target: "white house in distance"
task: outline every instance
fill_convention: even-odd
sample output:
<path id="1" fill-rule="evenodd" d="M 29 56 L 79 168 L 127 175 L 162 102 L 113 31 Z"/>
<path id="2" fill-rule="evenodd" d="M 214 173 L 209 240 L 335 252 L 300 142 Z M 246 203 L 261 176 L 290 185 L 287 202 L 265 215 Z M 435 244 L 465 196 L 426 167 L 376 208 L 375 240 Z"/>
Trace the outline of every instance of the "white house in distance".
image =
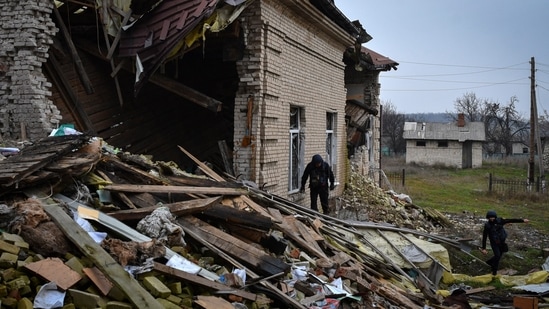
<path id="1" fill-rule="evenodd" d="M 411 122 L 405 122 L 403 136 L 406 141 L 406 164 L 433 165 L 438 164 L 451 167 L 462 168 L 478 168 L 482 166 L 482 144 L 485 140 L 485 128 L 483 122 L 465 122 L 464 115 L 460 113 L 457 122 L 441 123 Z"/>

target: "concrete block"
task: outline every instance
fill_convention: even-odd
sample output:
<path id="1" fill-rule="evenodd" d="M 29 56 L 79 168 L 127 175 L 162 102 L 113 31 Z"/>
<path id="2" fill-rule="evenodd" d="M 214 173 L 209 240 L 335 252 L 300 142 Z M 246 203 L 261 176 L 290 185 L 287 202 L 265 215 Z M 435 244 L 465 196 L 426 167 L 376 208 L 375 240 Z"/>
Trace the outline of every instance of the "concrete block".
<path id="1" fill-rule="evenodd" d="M 3 252 L 0 256 L 0 268 L 5 268 L 16 267 L 17 265 L 18 256 L 11 253 L 5 252 Z"/>
<path id="2" fill-rule="evenodd" d="M 33 305 L 32 301 L 28 298 L 24 297 L 19 300 L 17 304 L 17 309 L 33 309 Z"/>
<path id="3" fill-rule="evenodd" d="M 2 240 L 0 240 L 0 251 L 5 252 L 11 253 L 15 255 L 18 255 L 20 249 L 18 246 L 14 245 Z"/>
<path id="4" fill-rule="evenodd" d="M 13 244 L 17 242 L 25 242 L 25 240 L 20 236 L 16 234 L 14 234 L 3 232 L 0 237 L 0 239 L 1 239 L 9 243 Z"/>
<path id="5" fill-rule="evenodd" d="M 106 301 L 98 295 L 93 294 L 73 289 L 68 289 L 69 293 L 72 298 L 72 302 L 76 308 L 95 308 L 99 307 L 103 308 L 106 307 Z"/>
<path id="6" fill-rule="evenodd" d="M 174 295 L 170 295 L 165 299 L 177 305 L 181 305 L 181 304 L 183 301 L 183 299 Z"/>
<path id="7" fill-rule="evenodd" d="M 143 279 L 143 284 L 147 290 L 149 290 L 151 294 L 155 297 L 165 298 L 169 296 L 171 294 L 171 290 L 165 285 L 157 278 L 152 276 L 148 276 Z"/>
<path id="8" fill-rule="evenodd" d="M 10 268 L 0 271 L 0 275 L 4 282 L 10 281 L 16 278 L 19 274 L 14 268 Z"/>
<path id="9" fill-rule="evenodd" d="M 181 282 L 173 282 L 175 283 L 168 284 L 168 287 L 171 291 L 171 293 L 177 295 L 182 293 L 182 287 Z"/>
<path id="10" fill-rule="evenodd" d="M 166 309 L 181 309 L 181 307 L 180 306 L 173 303 L 167 300 L 162 298 L 158 298 L 157 301 Z"/>
<path id="11" fill-rule="evenodd" d="M 108 301 L 106 305 L 106 309 L 131 309 L 132 307 L 132 305 L 128 303 L 116 301 Z"/>

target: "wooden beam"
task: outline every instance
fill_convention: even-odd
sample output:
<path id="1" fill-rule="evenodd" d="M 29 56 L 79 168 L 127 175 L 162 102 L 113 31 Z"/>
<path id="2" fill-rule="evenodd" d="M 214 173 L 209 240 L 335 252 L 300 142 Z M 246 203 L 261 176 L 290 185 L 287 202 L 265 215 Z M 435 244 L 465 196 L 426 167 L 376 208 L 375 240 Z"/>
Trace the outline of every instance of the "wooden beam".
<path id="1" fill-rule="evenodd" d="M 63 36 L 66 41 L 71 52 L 71 55 L 75 64 L 76 69 L 81 82 L 85 89 L 87 94 L 93 94 L 94 90 L 85 70 L 76 48 L 73 42 L 69 32 L 56 6 L 54 4 L 53 9 L 54 15 L 57 21 L 57 25 L 58 25 Z"/>
<path id="2" fill-rule="evenodd" d="M 210 187 L 203 187 L 181 186 L 159 185 L 143 185 L 121 184 L 115 184 L 111 185 L 108 185 L 103 188 L 106 190 L 121 192 L 136 192 L 141 193 L 145 192 L 150 193 L 171 193 L 194 194 L 225 195 L 238 195 L 247 194 L 246 189 L 240 188 Z"/>
<path id="3" fill-rule="evenodd" d="M 271 275 L 281 272 L 285 272 L 289 271 L 290 266 L 282 261 L 267 254 L 263 251 L 245 242 L 210 225 L 205 222 L 190 216 L 178 218 L 177 222 L 189 229 L 193 230 L 193 232 L 220 249 L 228 253 L 234 257 L 258 268 L 264 273 Z"/>
<path id="4" fill-rule="evenodd" d="M 162 205 L 169 208 L 171 213 L 176 216 L 180 216 L 194 213 L 196 212 L 205 210 L 220 200 L 220 197 L 213 197 L 211 198 L 201 199 L 197 199 Z M 129 220 L 138 220 L 144 218 L 158 208 L 158 206 L 144 207 L 146 208 L 123 210 L 117 211 L 107 214 L 110 216 L 122 221 Z"/>
<path id="5" fill-rule="evenodd" d="M 94 262 L 95 266 L 101 270 L 126 296 L 136 308 L 163 308 L 163 306 L 131 276 L 126 272 L 122 266 L 118 263 L 98 244 L 70 217 L 66 213 L 61 207 L 52 205 L 43 205 L 44 209 L 52 219 L 63 232 L 80 250 L 84 255 Z"/>
<path id="6" fill-rule="evenodd" d="M 254 281 L 268 289 L 279 297 L 280 299 L 285 301 L 288 307 L 295 308 L 306 308 L 301 304 L 295 299 L 282 291 L 273 284 L 269 282 L 264 280 L 258 275 L 253 271 L 243 265 L 238 261 L 203 238 L 198 234 L 194 232 L 194 229 L 190 229 L 188 226 L 180 225 L 188 236 L 190 236 L 203 245 L 214 252 L 223 259 L 233 265 L 234 267 L 245 270 L 247 275 Z"/>
<path id="7" fill-rule="evenodd" d="M 89 132 L 95 135 L 96 133 L 92 122 L 83 107 L 81 102 L 78 98 L 77 94 L 74 92 L 72 87 L 65 77 L 60 65 L 56 60 L 54 55 L 50 55 L 46 63 L 45 67 L 52 79 L 59 89 L 62 97 L 67 102 L 67 106 L 71 113 L 77 124 L 77 128 L 84 132 Z"/>
<path id="8" fill-rule="evenodd" d="M 214 171 L 202 162 L 195 157 L 189 152 L 187 150 L 180 146 L 177 147 L 184 153 L 199 166 L 200 169 L 207 175 L 213 179 L 220 182 L 224 182 L 225 180 L 224 178 L 220 176 Z"/>
<path id="9" fill-rule="evenodd" d="M 153 74 L 149 79 L 150 82 L 166 90 L 191 102 L 214 112 L 220 112 L 222 109 L 222 102 L 206 95 L 169 77 L 159 74 Z M 101 55 L 96 51 L 97 47 L 90 42 L 81 40 L 83 41 L 78 41 L 78 46 L 88 53 L 102 60 L 110 62 L 113 72 L 119 70 L 119 68 L 115 67 L 112 59 L 108 60 L 105 56 Z M 122 64 L 125 71 L 134 73 L 132 65 Z M 114 82 L 118 82 L 116 78 Z"/>
<path id="10" fill-rule="evenodd" d="M 192 286 L 197 285 L 213 289 L 219 291 L 223 292 L 225 291 L 237 296 L 239 296 L 252 301 L 257 301 L 259 300 L 263 303 L 267 303 L 271 301 L 263 296 L 230 287 L 221 283 L 213 281 L 188 273 L 165 265 L 157 262 L 153 262 L 153 268 L 157 271 L 172 276 L 185 281 L 192 283 Z"/>

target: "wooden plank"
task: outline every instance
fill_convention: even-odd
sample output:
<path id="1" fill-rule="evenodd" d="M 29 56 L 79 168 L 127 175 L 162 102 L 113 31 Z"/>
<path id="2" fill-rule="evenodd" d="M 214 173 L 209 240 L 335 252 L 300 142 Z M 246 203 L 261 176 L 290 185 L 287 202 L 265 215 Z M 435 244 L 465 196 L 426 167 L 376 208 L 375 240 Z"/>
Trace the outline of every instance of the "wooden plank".
<path id="1" fill-rule="evenodd" d="M 189 152 L 182 147 L 178 145 L 179 149 L 183 152 L 198 165 L 201 170 L 207 175 L 213 179 L 218 181 L 220 182 L 224 182 L 225 180 L 224 178 L 220 176 L 211 169 L 206 165 L 195 157 Z"/>
<path id="2" fill-rule="evenodd" d="M 65 213 L 61 207 L 52 205 L 43 205 L 44 209 L 52 219 L 63 232 L 80 250 L 84 255 L 94 262 L 95 266 L 99 268 L 126 296 L 136 308 L 156 308 L 161 309 L 164 307 L 131 276 L 125 271 L 123 267 L 119 264 L 98 244 L 71 218 Z"/>
<path id="3" fill-rule="evenodd" d="M 247 205 L 255 211 L 260 214 L 267 217 L 270 217 L 273 222 L 278 221 L 274 219 L 265 208 L 260 205 L 256 203 L 250 198 L 247 196 L 242 195 L 241 198 L 246 204 Z"/>
<path id="4" fill-rule="evenodd" d="M 248 277 L 254 280 L 258 280 L 258 284 L 262 285 L 270 290 L 274 294 L 276 294 L 279 298 L 287 303 L 289 307 L 296 308 L 306 308 L 295 299 L 282 291 L 271 283 L 266 281 L 260 280 L 261 278 L 254 272 L 248 268 L 243 265 L 238 261 L 203 238 L 198 234 L 193 231 L 195 230 L 183 225 L 179 225 L 184 229 L 185 233 L 215 253 L 227 262 L 231 263 L 234 267 L 245 270 Z"/>
<path id="5" fill-rule="evenodd" d="M 218 282 L 213 281 L 188 273 L 165 265 L 157 262 L 153 262 L 153 268 L 161 273 L 166 274 L 191 283 L 194 285 L 198 285 L 210 288 L 219 291 L 227 291 L 233 294 L 244 298 L 252 301 L 256 301 L 260 299 L 264 302 L 268 302 L 269 300 L 263 296 L 248 292 L 243 290 L 239 290 L 228 286 Z"/>
<path id="6" fill-rule="evenodd" d="M 136 231 L 122 222 L 103 213 L 95 209 L 83 205 L 76 201 L 61 194 L 54 194 L 54 198 L 57 200 L 63 201 L 82 218 L 96 221 L 112 231 L 130 240 L 138 242 L 148 242 L 152 240 L 151 238 Z M 200 275 L 211 280 L 216 280 L 220 277 L 214 273 L 196 265 L 200 269 L 198 273 Z M 167 247 L 165 247 L 166 253 L 164 257 L 168 260 L 179 254 Z M 182 256 L 179 256 L 179 259 L 188 260 Z M 191 264 L 194 264 L 190 261 L 187 261 Z"/>
<path id="7" fill-rule="evenodd" d="M 125 193 L 121 192 L 116 192 L 115 194 L 128 208 L 135 209 L 136 207 L 132 201 L 131 201 Z M 111 183 L 114 183 L 106 173 L 102 171 L 97 169 L 96 172 L 98 174 L 104 179 L 107 181 Z"/>
<path id="8" fill-rule="evenodd" d="M 251 265 L 270 275 L 288 271 L 290 266 L 282 261 L 267 254 L 263 251 L 253 246 L 246 243 L 239 239 L 220 230 L 215 227 L 210 225 L 205 222 L 193 217 L 188 216 L 188 217 L 179 218 L 177 221 L 188 229 L 193 230 L 195 234 L 199 235 L 205 240 L 222 250 L 228 253 L 234 257 Z"/>
<path id="9" fill-rule="evenodd" d="M 125 192 L 152 193 L 172 193 L 195 194 L 224 195 L 240 195 L 248 193 L 245 189 L 239 188 L 214 188 L 200 187 L 180 186 L 158 185 L 142 185 L 120 184 L 115 184 L 111 185 L 108 185 L 104 187 L 105 190 Z"/>
<path id="10" fill-rule="evenodd" d="M 294 226 L 295 225 L 299 232 L 301 236 L 309 245 L 315 249 L 315 252 L 320 252 L 324 255 L 320 256 L 327 259 L 329 259 L 322 249 L 319 245 L 318 242 L 318 238 L 324 240 L 320 235 L 316 234 L 316 232 L 306 226 L 300 221 L 295 219 L 295 217 L 292 217 L 293 221 Z"/>
<path id="11" fill-rule="evenodd" d="M 62 34 L 71 52 L 72 57 L 81 82 L 88 95 L 93 94 L 94 90 L 87 74 L 81 60 L 76 48 L 72 40 L 72 38 L 56 6 L 53 6 L 53 12 L 55 17 L 57 21 L 57 24 L 60 28 Z"/>
<path id="12" fill-rule="evenodd" d="M 204 210 L 211 206 L 220 200 L 220 197 L 210 197 L 212 198 L 201 199 L 197 199 L 162 205 L 169 208 L 171 213 L 176 216 L 180 216 L 190 214 Z M 129 220 L 138 220 L 143 218 L 153 212 L 158 206 L 143 207 L 145 208 L 136 209 L 122 210 L 110 213 L 108 215 L 122 221 Z"/>
<path id="13" fill-rule="evenodd" d="M 142 170 L 133 167 L 121 161 L 117 158 L 112 156 L 105 156 L 102 164 L 111 164 L 115 167 L 133 175 L 139 179 L 142 179 L 143 183 L 162 185 L 160 184 L 167 184 L 160 179 Z"/>
<path id="14" fill-rule="evenodd" d="M 218 146 L 220 150 L 221 155 L 226 173 L 234 177 L 234 173 L 232 165 L 230 164 L 229 157 L 229 150 L 227 144 L 225 140 L 219 140 L 218 142 Z"/>
<path id="15" fill-rule="evenodd" d="M 320 251 L 310 244 L 303 238 L 299 236 L 299 232 L 296 227 L 292 224 L 291 219 L 282 216 L 277 209 L 269 208 L 269 211 L 273 217 L 277 219 L 281 223 L 276 223 L 276 226 L 289 238 L 293 240 L 305 250 L 318 258 L 327 258 L 326 254 L 321 250 Z"/>
<path id="16" fill-rule="evenodd" d="M 249 228 L 259 229 L 265 231 L 269 231 L 272 227 L 273 223 L 270 216 L 266 217 L 249 211 L 244 210 L 240 210 L 230 206 L 218 205 L 213 205 L 202 212 L 203 215 L 218 219 L 222 221 L 236 224 L 248 227 Z"/>
<path id="17" fill-rule="evenodd" d="M 160 34 L 159 40 L 164 41 L 166 39 L 169 29 L 170 25 L 170 21 L 168 20 L 164 20 L 162 26 L 162 28 Z"/>
<path id="18" fill-rule="evenodd" d="M 214 296 L 210 296 L 198 295 L 194 301 L 197 304 L 202 307 L 206 309 L 234 309 L 235 307 L 228 301 L 222 298 Z"/>

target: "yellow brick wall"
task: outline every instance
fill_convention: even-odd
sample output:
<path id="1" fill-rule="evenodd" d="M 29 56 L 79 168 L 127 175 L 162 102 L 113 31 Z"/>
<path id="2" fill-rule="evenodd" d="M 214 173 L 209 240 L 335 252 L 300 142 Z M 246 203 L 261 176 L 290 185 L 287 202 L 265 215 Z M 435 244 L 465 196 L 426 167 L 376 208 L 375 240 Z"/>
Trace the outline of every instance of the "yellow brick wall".
<path id="1" fill-rule="evenodd" d="M 273 193 L 308 205 L 308 197 L 297 194 L 288 195 L 288 178 L 290 106 L 301 106 L 305 120 L 302 124 L 305 140 L 304 164 L 308 163 L 312 156 L 318 152 L 325 158 L 326 112 L 337 113 L 336 126 L 338 167 L 336 171 L 336 181 L 343 183 L 346 158 L 345 111 L 346 91 L 344 83 L 344 65 L 342 61 L 343 53 L 347 46 L 340 37 L 336 38 L 333 34 L 320 31 L 318 25 L 309 21 L 293 8 L 285 6 L 281 1 L 263 0 L 254 2 L 240 18 L 246 38 L 246 52 L 243 60 L 238 63 L 240 77 L 240 92 L 237 98 L 235 112 L 235 151 L 234 156 L 236 174 L 254 181 Z M 245 114 L 239 111 L 245 107 L 247 95 L 253 95 L 255 104 L 252 131 L 254 138 L 254 144 L 245 148 L 239 145 L 245 129 Z M 335 193 L 341 193 L 343 186 L 339 186 Z M 322 19 L 315 22 L 329 22 Z M 350 37 L 347 43 L 353 43 Z"/>

